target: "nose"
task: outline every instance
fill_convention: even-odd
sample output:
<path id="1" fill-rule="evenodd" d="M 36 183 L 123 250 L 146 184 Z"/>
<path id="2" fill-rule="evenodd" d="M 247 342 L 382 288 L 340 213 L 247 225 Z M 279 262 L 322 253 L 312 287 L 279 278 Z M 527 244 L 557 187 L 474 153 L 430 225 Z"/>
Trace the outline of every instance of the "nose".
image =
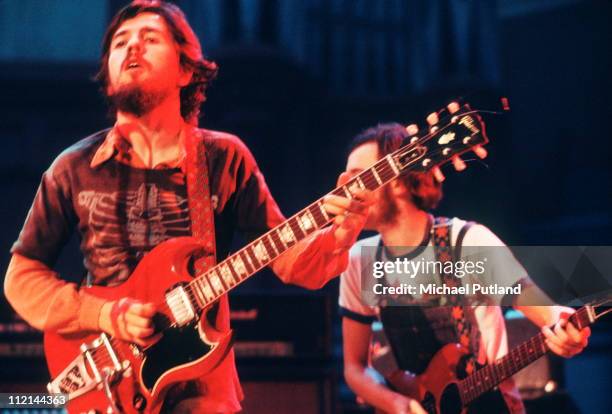
<path id="1" fill-rule="evenodd" d="M 127 48 L 128 54 L 137 53 L 141 50 L 142 45 L 139 36 L 131 36 L 128 41 Z"/>

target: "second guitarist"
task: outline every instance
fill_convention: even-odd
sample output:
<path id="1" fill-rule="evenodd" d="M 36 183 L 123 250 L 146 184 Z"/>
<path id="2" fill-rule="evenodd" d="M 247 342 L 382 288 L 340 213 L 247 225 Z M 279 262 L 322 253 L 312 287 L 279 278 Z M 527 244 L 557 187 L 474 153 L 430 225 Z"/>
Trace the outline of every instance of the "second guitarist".
<path id="1" fill-rule="evenodd" d="M 470 372 L 475 365 L 494 361 L 508 352 L 505 326 L 499 303 L 486 303 L 493 306 L 464 307 L 464 314 L 453 311 L 451 306 L 438 307 L 396 306 L 371 306 L 362 300 L 362 292 L 369 291 L 367 279 L 372 280 L 372 261 L 420 260 L 429 254 L 433 260 L 434 245 L 445 247 L 445 234 L 452 245 L 477 246 L 504 246 L 503 242 L 484 225 L 471 225 L 460 219 L 436 220 L 429 213 L 442 198 L 442 186 L 431 174 L 411 173 L 375 193 L 375 200 L 365 228 L 379 232 L 375 236 L 359 241 L 351 250 L 349 266 L 341 277 L 339 302 L 343 319 L 344 373 L 347 384 L 365 402 L 389 414 L 425 413 L 418 401 L 394 391 L 379 381 L 368 368 L 368 357 L 372 322 L 377 319 L 381 320 L 401 369 L 417 374 L 422 373 L 435 353 L 444 345 L 450 343 L 461 343 L 474 354 L 472 361 L 466 358 L 464 370 Z M 513 298 L 512 305 L 543 329 L 549 348 L 558 355 L 569 357 L 576 355 L 586 346 L 590 332 L 588 328 L 581 331 L 559 319 L 562 312 L 572 313 L 573 309 L 556 306 L 525 306 L 526 303 L 546 303 L 546 296 L 530 280 L 522 266 L 513 260 L 504 264 L 506 274 L 511 273 L 513 281 L 504 280 L 505 285 L 522 284 L 522 294 Z M 406 129 L 396 124 L 385 124 L 365 131 L 356 137 L 351 146 L 346 169 L 349 174 L 356 174 L 373 162 L 398 148 L 407 138 Z M 500 391 L 487 393 L 467 410 L 471 413 L 524 413 L 524 408 L 517 391 L 510 381 L 500 384 Z M 409 249 L 399 246 L 418 246 Z"/>

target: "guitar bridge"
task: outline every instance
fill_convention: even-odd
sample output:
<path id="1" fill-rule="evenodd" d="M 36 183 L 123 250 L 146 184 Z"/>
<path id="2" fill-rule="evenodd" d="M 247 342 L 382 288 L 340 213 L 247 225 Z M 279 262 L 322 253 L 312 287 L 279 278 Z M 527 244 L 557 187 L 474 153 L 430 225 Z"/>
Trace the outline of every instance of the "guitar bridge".
<path id="1" fill-rule="evenodd" d="M 118 355 L 113 348 L 110 338 L 104 333 L 103 333 L 93 341 L 89 343 L 85 343 L 81 345 L 81 352 L 55 379 L 48 383 L 47 388 L 50 393 L 62 393 L 68 395 L 69 400 L 80 396 L 92 390 L 102 387 L 105 382 L 116 379 L 126 371 L 129 367 L 129 361 L 120 362 Z"/>

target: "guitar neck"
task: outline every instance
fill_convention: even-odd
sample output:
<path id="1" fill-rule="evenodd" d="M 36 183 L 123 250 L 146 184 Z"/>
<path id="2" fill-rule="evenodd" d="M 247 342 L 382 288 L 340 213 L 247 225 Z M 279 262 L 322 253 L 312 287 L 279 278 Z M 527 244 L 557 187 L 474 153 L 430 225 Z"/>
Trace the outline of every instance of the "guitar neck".
<path id="1" fill-rule="evenodd" d="M 217 300 L 236 286 L 272 262 L 290 248 L 316 231 L 326 226 L 334 218 L 323 208 L 324 196 L 271 230 L 261 236 L 210 269 L 198 275 L 194 279 L 186 288 L 197 301 L 197 305 L 203 309 Z M 353 178 L 344 185 L 336 188 L 328 194 L 352 198 L 351 189 L 358 188 L 372 191 L 377 189 L 394 179 L 403 172 L 397 164 L 395 153 L 381 159 L 374 165 Z M 410 152 L 416 161 L 423 154 L 416 148 Z"/>
<path id="2" fill-rule="evenodd" d="M 290 248 L 313 233 L 329 224 L 334 219 L 324 208 L 324 196 L 313 203 L 205 272 L 196 275 L 194 279 L 183 287 L 193 300 L 194 310 L 201 311 L 216 301 L 222 296 L 272 262 Z M 352 199 L 355 189 L 374 191 L 391 181 L 400 175 L 409 171 L 426 171 L 437 165 L 447 163 L 456 155 L 462 154 L 476 145 L 482 145 L 488 142 L 482 121 L 476 112 L 465 105 L 461 110 L 448 117 L 446 125 L 431 130 L 428 134 L 422 137 L 412 137 L 409 143 L 382 158 L 372 166 L 353 177 L 344 185 L 337 188 L 327 194 L 345 197 Z"/>
<path id="3" fill-rule="evenodd" d="M 539 334 L 524 342 L 513 349 L 505 356 L 497 360 L 492 364 L 487 365 L 477 371 L 459 382 L 459 391 L 464 405 L 468 404 L 482 394 L 488 391 L 547 353 L 548 349 L 545 343 L 545 336 L 540 332 Z M 580 330 L 588 326 L 594 321 L 589 312 L 591 311 L 589 306 L 584 306 L 571 315 L 569 321 Z"/>

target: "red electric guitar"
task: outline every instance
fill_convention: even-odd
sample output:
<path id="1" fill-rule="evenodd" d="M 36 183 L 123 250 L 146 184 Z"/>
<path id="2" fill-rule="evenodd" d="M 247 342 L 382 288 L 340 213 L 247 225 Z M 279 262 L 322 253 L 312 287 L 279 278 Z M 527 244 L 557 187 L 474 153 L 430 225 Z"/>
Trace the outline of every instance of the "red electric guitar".
<path id="1" fill-rule="evenodd" d="M 329 223 L 333 218 L 323 208 L 323 197 L 208 270 L 200 274 L 192 274 L 192 257 L 203 249 L 198 240 L 188 237 L 175 238 L 160 244 L 144 257 L 128 280 L 117 287 L 83 287 L 89 293 L 109 300 L 127 297 L 160 304 L 156 326 L 163 334 L 157 343 L 144 348 L 99 333 L 72 335 L 45 334 L 45 353 L 53 381 L 48 386 L 49 392 L 66 393 L 69 397 L 68 409 L 70 413 L 95 412 L 157 413 L 162 406 L 165 394 L 172 384 L 200 377 L 221 362 L 230 348 L 231 332 L 218 332 L 207 323 L 206 312 L 220 297 L 270 263 L 293 245 Z M 414 136 L 405 146 L 390 154 L 330 193 L 352 198 L 351 190 L 357 188 L 375 190 L 407 171 L 424 171 L 449 161 L 454 156 L 465 152 L 474 146 L 488 143 L 484 125 L 477 112 L 463 104 L 456 113 L 440 112 L 440 122 L 422 137 Z"/>
<path id="2" fill-rule="evenodd" d="M 548 351 L 543 333 L 540 333 L 516 347 L 505 356 L 477 370 L 472 374 L 460 380 L 457 373 L 458 367 L 462 366 L 462 361 L 470 352 L 460 344 L 448 344 L 444 346 L 437 352 L 429 363 L 425 372 L 417 376 L 401 371 L 394 371 L 387 379 L 398 392 L 416 399 L 429 414 L 465 414 L 467 407 L 479 397 L 533 362 L 545 355 Z M 604 299 L 578 309 L 568 320 L 579 329 L 587 327 L 606 314 L 612 311 L 612 299 Z M 378 410 L 377 414 L 385 414 Z"/>

